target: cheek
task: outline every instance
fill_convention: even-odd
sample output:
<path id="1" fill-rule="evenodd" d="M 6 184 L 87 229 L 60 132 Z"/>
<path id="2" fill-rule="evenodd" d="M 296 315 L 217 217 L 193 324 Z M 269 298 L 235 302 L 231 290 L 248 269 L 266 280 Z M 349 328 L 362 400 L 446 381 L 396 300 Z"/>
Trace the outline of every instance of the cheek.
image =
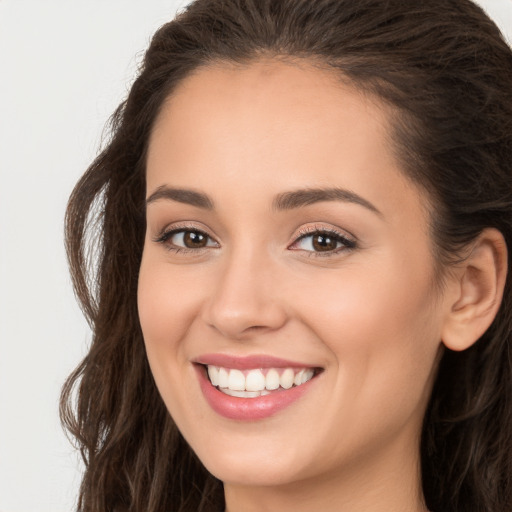
<path id="1" fill-rule="evenodd" d="M 196 314 L 198 299 L 196 289 L 182 272 L 171 272 L 172 268 L 164 261 L 150 253 L 143 255 L 139 276 L 138 291 L 138 305 L 139 317 L 148 359 L 155 382 L 169 410 L 177 409 L 175 403 L 179 398 L 177 391 L 184 380 L 183 369 L 187 364 L 183 341 Z"/>
<path id="2" fill-rule="evenodd" d="M 186 356 L 184 340 L 197 314 L 200 299 L 197 288 L 192 285 L 187 271 L 173 272 L 171 266 L 164 260 L 150 253 L 143 254 L 139 276 L 138 291 L 138 312 L 148 359 L 156 385 L 168 409 L 176 422 L 187 425 L 187 416 L 184 412 L 189 406 L 189 401 L 182 391 L 184 382 L 191 378 L 191 368 Z"/>
<path id="3" fill-rule="evenodd" d="M 169 349 L 183 337 L 190 323 L 196 316 L 201 299 L 200 290 L 194 280 L 190 270 L 173 272 L 171 266 L 150 255 L 144 255 L 141 264 L 138 287 L 138 310 L 142 329 L 148 350 L 153 348 Z"/>
<path id="4" fill-rule="evenodd" d="M 335 400 L 347 406 L 355 425 L 369 424 L 371 415 L 388 417 L 390 421 L 402 422 L 418 407 L 422 409 L 428 396 L 437 353 L 440 343 L 440 314 L 433 306 L 433 292 L 428 274 L 421 265 L 399 262 L 394 265 L 381 260 L 380 265 L 366 265 L 363 272 L 354 267 L 345 272 L 336 279 L 319 283 L 302 295 L 304 303 L 309 304 L 305 319 L 320 340 L 330 349 L 335 366 L 334 377 Z"/>
<path id="5" fill-rule="evenodd" d="M 430 277 L 430 261 L 425 258 L 421 261 L 413 256 L 401 259 L 394 254 L 381 254 L 360 266 L 357 261 L 331 273 L 317 272 L 314 278 L 308 276 L 295 278 L 301 280 L 296 292 L 300 292 L 301 309 L 308 314 L 308 318 L 322 329 L 325 338 L 331 340 L 340 340 L 339 349 L 351 340 L 358 340 L 357 345 L 349 348 L 365 347 L 377 349 L 385 345 L 391 346 L 396 343 L 402 343 L 407 339 L 413 342 L 419 332 L 424 332 L 426 324 L 434 327 L 437 321 L 437 313 L 433 307 L 435 296 Z M 373 346 L 375 338 L 381 339 L 380 343 Z"/>

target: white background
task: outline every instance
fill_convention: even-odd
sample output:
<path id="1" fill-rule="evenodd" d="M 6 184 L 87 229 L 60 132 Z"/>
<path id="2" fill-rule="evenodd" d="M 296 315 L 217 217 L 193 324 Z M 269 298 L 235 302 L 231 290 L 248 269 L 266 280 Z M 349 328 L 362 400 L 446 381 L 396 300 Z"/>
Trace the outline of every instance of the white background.
<path id="1" fill-rule="evenodd" d="M 68 512 L 72 510 L 80 479 L 80 460 L 61 430 L 58 417 L 58 398 L 62 383 L 84 354 L 90 337 L 88 328 L 76 304 L 68 275 L 63 244 L 63 219 L 66 202 L 74 184 L 97 153 L 104 124 L 119 102 L 125 97 L 143 52 L 156 28 L 173 17 L 176 10 L 186 5 L 187 0 L 0 0 L 0 512 Z M 480 4 L 494 17 L 510 41 L 512 37 L 512 0 L 480 0 Z"/>

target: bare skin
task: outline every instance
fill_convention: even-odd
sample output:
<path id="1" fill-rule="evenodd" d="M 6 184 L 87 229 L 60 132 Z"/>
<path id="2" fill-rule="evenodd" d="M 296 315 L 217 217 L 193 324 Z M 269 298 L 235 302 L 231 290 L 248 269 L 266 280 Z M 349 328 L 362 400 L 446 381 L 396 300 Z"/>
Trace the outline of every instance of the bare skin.
<path id="1" fill-rule="evenodd" d="M 151 368 L 161 395 L 182 433 L 209 471 L 224 482 L 227 512 L 278 511 L 425 512 L 421 486 L 419 444 L 421 425 L 443 341 L 462 349 L 474 342 L 492 319 L 491 315 L 463 330 L 461 310 L 471 319 L 470 304 L 499 298 L 503 256 L 499 251 L 500 237 L 491 231 L 478 251 L 475 266 L 495 268 L 466 276 L 465 267 L 450 273 L 444 288 L 437 287 L 431 237 L 428 228 L 428 198 L 404 177 L 390 145 L 388 115 L 382 105 L 305 62 L 298 65 L 263 60 L 244 67 L 217 65 L 203 69 L 186 79 L 166 102 L 151 137 L 147 167 L 147 232 L 139 283 L 139 313 Z M 301 399 L 271 417 L 253 421 L 233 421 L 214 412 L 201 392 L 193 362 L 200 355 L 212 352 L 237 356 L 264 354 L 302 362 L 323 369 Z M 283 205 L 283 195 L 300 190 L 324 190 L 309 204 Z M 202 203 L 186 195 L 154 194 L 166 188 L 202 193 Z M 203 237 L 204 246 L 190 246 L 190 235 Z"/>

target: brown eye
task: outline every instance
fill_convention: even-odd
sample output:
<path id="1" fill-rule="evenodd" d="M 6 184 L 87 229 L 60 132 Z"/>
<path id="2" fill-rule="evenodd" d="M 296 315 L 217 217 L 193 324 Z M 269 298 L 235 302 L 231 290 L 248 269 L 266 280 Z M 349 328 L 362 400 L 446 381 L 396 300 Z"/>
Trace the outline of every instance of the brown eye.
<path id="1" fill-rule="evenodd" d="M 314 250 L 319 252 L 326 251 L 332 251 L 338 249 L 338 240 L 326 234 L 318 234 L 312 237 L 312 246 Z"/>
<path id="2" fill-rule="evenodd" d="M 188 248 L 199 248 L 206 247 L 208 243 L 208 237 L 204 234 L 200 232 L 194 231 L 184 231 L 183 234 L 183 245 Z"/>
<path id="3" fill-rule="evenodd" d="M 351 240 L 340 233 L 328 231 L 319 230 L 299 237 L 297 241 L 289 248 L 302 250 L 314 254 L 325 253 L 326 256 L 330 254 L 334 255 L 345 249 L 354 249 L 356 245 L 355 241 Z"/>
<path id="4" fill-rule="evenodd" d="M 207 234 L 199 230 L 185 229 L 175 229 L 167 232 L 155 239 L 155 242 L 163 244 L 168 250 L 175 251 L 177 252 L 184 249 L 191 250 L 197 250 L 205 248 L 215 248 L 219 247 L 218 243 Z"/>

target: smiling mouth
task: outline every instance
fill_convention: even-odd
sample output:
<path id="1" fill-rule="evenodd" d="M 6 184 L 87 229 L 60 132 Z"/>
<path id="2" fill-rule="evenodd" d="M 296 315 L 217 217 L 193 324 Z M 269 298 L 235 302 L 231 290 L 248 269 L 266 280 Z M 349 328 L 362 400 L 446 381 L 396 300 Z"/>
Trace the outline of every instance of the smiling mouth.
<path id="1" fill-rule="evenodd" d="M 244 370 L 216 366 L 214 365 L 202 365 L 205 367 L 210 383 L 220 391 L 225 394 L 233 397 L 246 398 L 255 398 L 272 394 L 276 392 L 281 392 L 292 388 L 301 386 L 312 379 L 323 370 L 320 368 L 259 368 Z"/>

